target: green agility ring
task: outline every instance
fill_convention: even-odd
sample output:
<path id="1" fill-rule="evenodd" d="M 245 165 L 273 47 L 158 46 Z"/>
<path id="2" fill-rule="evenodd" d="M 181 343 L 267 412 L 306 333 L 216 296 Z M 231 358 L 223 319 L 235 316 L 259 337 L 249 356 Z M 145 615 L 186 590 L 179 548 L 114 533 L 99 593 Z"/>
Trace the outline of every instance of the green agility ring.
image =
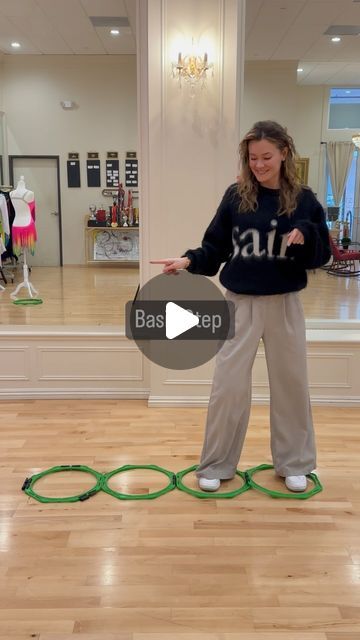
<path id="1" fill-rule="evenodd" d="M 212 499 L 232 498 L 248 490 L 250 486 L 247 481 L 246 475 L 243 471 L 236 470 L 236 475 L 240 477 L 244 481 L 243 485 L 239 488 L 232 491 L 226 492 L 206 492 L 194 490 L 190 488 L 183 484 L 182 479 L 184 476 L 197 469 L 198 465 L 195 465 L 177 473 L 176 478 L 176 482 L 178 489 L 196 497 L 205 499 L 214 498 Z"/>
<path id="2" fill-rule="evenodd" d="M 38 298 L 24 298 L 26 299 L 21 299 L 13 300 L 13 304 L 20 305 L 38 305 L 43 303 L 43 300 Z"/>
<path id="3" fill-rule="evenodd" d="M 30 478 L 26 478 L 23 484 L 22 489 L 26 494 L 40 502 L 45 503 L 70 503 L 80 501 L 84 501 L 94 495 L 101 490 L 101 487 L 103 475 L 87 466 L 81 465 L 59 465 L 61 466 L 56 466 L 34 475 Z M 76 471 L 88 473 L 94 476 L 96 480 L 96 484 L 90 489 L 80 494 L 72 496 L 59 498 L 43 496 L 34 491 L 33 486 L 40 478 L 62 471 Z"/>
<path id="4" fill-rule="evenodd" d="M 271 490 L 256 483 L 253 478 L 253 475 L 263 470 L 275 469 L 273 465 L 266 464 L 262 464 L 246 471 L 247 481 L 249 486 L 266 494 L 274 498 L 297 499 L 303 500 L 311 497 L 317 493 L 321 492 L 323 488 L 320 481 L 315 473 L 309 473 L 306 477 L 312 481 L 314 486 L 311 490 L 305 492 L 293 493 L 285 493 Z"/>
<path id="5" fill-rule="evenodd" d="M 103 475 L 101 490 L 107 493 L 118 499 L 125 500 L 143 500 L 156 498 L 173 490 L 176 486 L 176 476 L 174 473 L 156 465 L 125 465 L 123 466 Z M 162 489 L 146 494 L 127 494 L 113 490 L 108 486 L 108 482 L 113 476 L 126 471 L 135 469 L 148 469 L 157 471 L 168 477 L 169 481 L 168 485 Z"/>

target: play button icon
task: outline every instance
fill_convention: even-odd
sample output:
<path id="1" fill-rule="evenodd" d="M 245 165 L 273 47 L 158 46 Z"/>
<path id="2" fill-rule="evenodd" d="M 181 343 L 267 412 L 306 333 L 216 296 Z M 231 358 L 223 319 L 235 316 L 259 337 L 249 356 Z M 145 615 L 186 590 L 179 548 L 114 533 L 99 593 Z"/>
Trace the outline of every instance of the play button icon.
<path id="1" fill-rule="evenodd" d="M 191 312 L 184 309 L 178 305 L 172 302 L 168 302 L 166 305 L 166 316 L 165 320 L 166 338 L 173 339 L 197 325 L 199 324 L 199 317 L 195 315 Z"/>
<path id="2" fill-rule="evenodd" d="M 140 351 L 152 362 L 168 369 L 181 370 L 198 367 L 214 357 L 221 347 L 224 341 L 234 337 L 234 303 L 226 298 L 215 284 L 205 276 L 180 272 L 176 277 L 160 274 L 150 279 L 144 286 L 139 288 L 134 300 L 129 300 L 125 306 L 125 332 L 128 339 L 135 342 Z"/>

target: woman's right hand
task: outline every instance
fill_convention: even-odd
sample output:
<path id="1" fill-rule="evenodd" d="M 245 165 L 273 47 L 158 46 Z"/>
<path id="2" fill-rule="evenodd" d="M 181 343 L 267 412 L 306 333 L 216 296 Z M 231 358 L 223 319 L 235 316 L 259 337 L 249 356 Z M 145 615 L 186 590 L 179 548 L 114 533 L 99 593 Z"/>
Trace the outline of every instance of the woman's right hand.
<path id="1" fill-rule="evenodd" d="M 189 266 L 190 262 L 189 258 L 185 257 L 181 257 L 179 258 L 174 258 L 155 260 L 150 260 L 150 264 L 160 264 L 164 265 L 163 270 L 163 274 L 173 275 L 177 275 L 178 271 L 185 269 Z"/>

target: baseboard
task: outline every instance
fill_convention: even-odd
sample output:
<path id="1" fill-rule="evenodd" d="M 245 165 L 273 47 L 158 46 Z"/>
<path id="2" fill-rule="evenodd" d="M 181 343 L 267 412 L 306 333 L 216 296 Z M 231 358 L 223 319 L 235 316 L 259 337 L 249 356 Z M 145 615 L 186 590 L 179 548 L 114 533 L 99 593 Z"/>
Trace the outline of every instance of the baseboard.
<path id="1" fill-rule="evenodd" d="M 148 398 L 148 407 L 207 407 L 209 399 L 209 396 L 156 396 L 150 395 Z M 345 407 L 360 407 L 360 398 L 358 397 L 329 396 L 319 396 L 315 395 L 310 397 L 312 405 L 321 405 Z M 257 394 L 252 396 L 252 405 L 270 405 L 270 395 L 263 395 Z"/>
<path id="2" fill-rule="evenodd" d="M 194 407 L 205 407 L 208 405 L 209 397 L 210 396 L 160 396 L 149 395 L 148 400 L 148 406 L 151 407 Z"/>
<path id="3" fill-rule="evenodd" d="M 29 389 L 13 388 L 15 389 L 4 389 L 0 390 L 0 400 L 10 400 L 14 399 L 18 400 L 31 399 L 120 399 L 147 399 L 150 393 L 149 389 L 132 390 L 130 389 L 77 389 L 73 390 L 69 389 L 43 389 L 39 388 Z"/>
<path id="4" fill-rule="evenodd" d="M 150 395 L 150 389 L 133 390 L 129 389 L 77 389 L 73 390 L 67 389 L 25 389 L 15 388 L 0 390 L 0 400 L 50 399 L 116 399 L 120 400 L 137 399 L 143 399 L 148 400 L 148 407 L 170 408 L 185 407 L 208 407 L 209 396 L 158 396 Z M 360 397 L 326 396 L 319 396 L 315 395 L 311 397 L 311 402 L 313 406 L 320 405 L 344 407 L 360 407 Z M 270 405 L 270 397 L 267 395 L 257 395 L 252 396 L 252 405 Z"/>

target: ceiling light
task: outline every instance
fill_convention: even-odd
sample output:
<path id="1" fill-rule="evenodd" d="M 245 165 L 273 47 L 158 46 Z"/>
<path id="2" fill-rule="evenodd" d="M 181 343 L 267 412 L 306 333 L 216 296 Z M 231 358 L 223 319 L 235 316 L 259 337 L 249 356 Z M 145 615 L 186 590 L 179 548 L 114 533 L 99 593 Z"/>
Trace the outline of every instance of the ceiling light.
<path id="1" fill-rule="evenodd" d="M 299 68 L 296 70 L 300 73 L 304 71 L 304 69 L 300 67 L 301 68 Z"/>
<path id="2" fill-rule="evenodd" d="M 21 46 L 19 42 L 12 42 L 11 45 L 11 47 L 16 48 L 20 48 Z"/>
<path id="3" fill-rule="evenodd" d="M 332 36 L 331 41 L 336 43 L 341 41 L 341 38 L 337 36 L 334 37 L 333 38 Z"/>
<path id="4" fill-rule="evenodd" d="M 110 35 L 117 36 L 121 33 L 120 32 L 119 29 L 114 29 L 116 28 L 112 29 L 111 29 L 110 33 L 112 34 Z"/>

